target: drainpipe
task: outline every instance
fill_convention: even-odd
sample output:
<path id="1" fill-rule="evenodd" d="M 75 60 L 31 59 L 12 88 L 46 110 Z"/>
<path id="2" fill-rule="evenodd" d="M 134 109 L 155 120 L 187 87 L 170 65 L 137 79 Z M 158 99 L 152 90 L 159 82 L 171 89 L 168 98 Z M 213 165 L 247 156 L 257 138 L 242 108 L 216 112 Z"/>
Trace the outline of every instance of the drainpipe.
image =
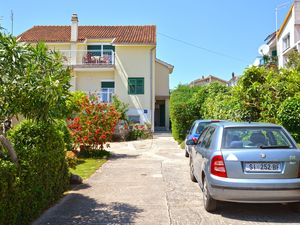
<path id="1" fill-rule="evenodd" d="M 155 64 L 155 59 L 153 60 L 153 54 L 155 53 L 153 53 L 156 48 L 157 47 L 153 47 L 150 51 L 150 104 L 151 120 L 151 131 L 154 132 L 154 109 L 153 104 L 155 104 L 154 102 L 155 100 L 155 96 L 153 101 L 153 82 L 155 78 L 153 78 L 153 61 L 154 61 Z"/>

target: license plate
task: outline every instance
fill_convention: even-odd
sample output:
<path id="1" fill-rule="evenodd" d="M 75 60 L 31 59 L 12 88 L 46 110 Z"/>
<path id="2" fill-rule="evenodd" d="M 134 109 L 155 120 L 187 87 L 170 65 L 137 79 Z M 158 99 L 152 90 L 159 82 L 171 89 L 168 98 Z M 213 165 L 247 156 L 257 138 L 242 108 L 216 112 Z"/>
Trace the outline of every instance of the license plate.
<path id="1" fill-rule="evenodd" d="M 281 172 L 281 163 L 270 162 L 262 163 L 253 162 L 249 163 L 244 163 L 244 170 L 247 172 Z"/>

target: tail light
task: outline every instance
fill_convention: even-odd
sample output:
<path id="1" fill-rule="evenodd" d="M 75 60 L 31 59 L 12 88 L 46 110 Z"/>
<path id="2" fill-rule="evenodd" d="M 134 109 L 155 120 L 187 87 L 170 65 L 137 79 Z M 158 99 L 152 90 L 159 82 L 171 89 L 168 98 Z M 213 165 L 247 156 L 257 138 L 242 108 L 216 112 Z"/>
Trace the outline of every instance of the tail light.
<path id="1" fill-rule="evenodd" d="M 217 155 L 213 157 L 211 163 L 211 174 L 216 176 L 223 177 L 227 178 L 227 174 L 225 166 L 224 160 L 222 155 Z"/>
<path id="2" fill-rule="evenodd" d="M 193 137 L 192 139 L 194 142 L 195 144 L 197 142 L 197 138 Z"/>

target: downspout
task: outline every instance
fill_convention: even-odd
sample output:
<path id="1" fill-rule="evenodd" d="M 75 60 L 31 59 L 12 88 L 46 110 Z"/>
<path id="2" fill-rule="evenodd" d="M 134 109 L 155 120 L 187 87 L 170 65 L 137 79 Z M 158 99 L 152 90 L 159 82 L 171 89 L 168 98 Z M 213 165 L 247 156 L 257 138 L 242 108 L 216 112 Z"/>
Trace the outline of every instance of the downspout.
<path id="1" fill-rule="evenodd" d="M 153 47 L 150 51 L 150 104 L 151 120 L 151 131 L 154 132 L 154 110 L 153 103 L 156 104 L 153 101 L 153 52 L 156 47 Z"/>

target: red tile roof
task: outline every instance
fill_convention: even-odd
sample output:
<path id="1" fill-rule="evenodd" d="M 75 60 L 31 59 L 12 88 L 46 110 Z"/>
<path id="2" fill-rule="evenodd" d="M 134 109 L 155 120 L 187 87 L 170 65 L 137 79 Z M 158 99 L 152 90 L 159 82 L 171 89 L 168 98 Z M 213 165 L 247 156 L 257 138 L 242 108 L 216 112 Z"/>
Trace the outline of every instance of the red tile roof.
<path id="1" fill-rule="evenodd" d="M 78 26 L 78 41 L 81 42 L 87 39 L 96 39 L 111 38 L 115 38 L 114 43 L 119 44 L 143 44 L 156 45 L 156 26 L 152 25 L 146 25 L 144 26 Z M 19 35 L 18 37 L 20 42 L 36 42 L 40 41 L 51 42 L 70 42 L 71 34 L 71 26 L 35 26 L 30 29 Z"/>

